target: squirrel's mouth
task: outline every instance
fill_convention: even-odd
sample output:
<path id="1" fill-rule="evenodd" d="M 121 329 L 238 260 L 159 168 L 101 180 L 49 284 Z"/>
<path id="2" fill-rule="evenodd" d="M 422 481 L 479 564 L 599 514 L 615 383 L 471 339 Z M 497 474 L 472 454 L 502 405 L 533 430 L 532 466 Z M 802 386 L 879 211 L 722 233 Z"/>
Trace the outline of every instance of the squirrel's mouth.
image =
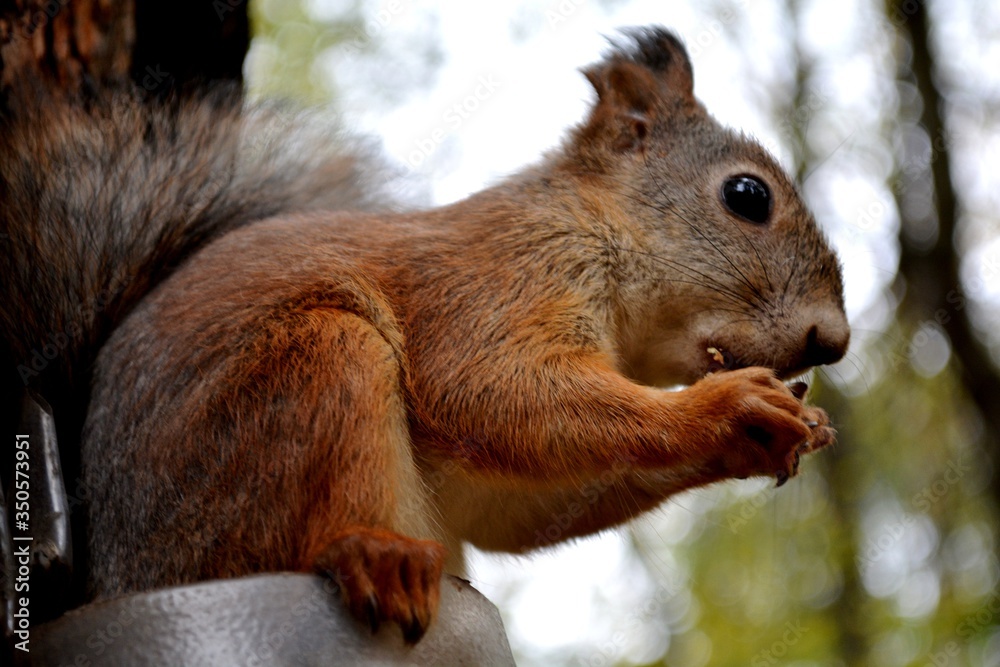
<path id="1" fill-rule="evenodd" d="M 705 349 L 708 359 L 705 369 L 705 374 L 729 370 L 736 370 L 752 366 L 760 366 L 770 368 L 775 372 L 778 378 L 787 383 L 798 383 L 814 367 L 808 366 L 800 366 L 779 368 L 769 364 L 749 361 L 733 353 L 728 349 L 715 346 L 709 346 Z"/>
<path id="2" fill-rule="evenodd" d="M 738 359 L 727 350 L 713 346 L 709 346 L 705 351 L 709 356 L 709 361 L 707 365 L 706 374 L 727 370 L 733 370 L 747 366 L 738 364 Z"/>

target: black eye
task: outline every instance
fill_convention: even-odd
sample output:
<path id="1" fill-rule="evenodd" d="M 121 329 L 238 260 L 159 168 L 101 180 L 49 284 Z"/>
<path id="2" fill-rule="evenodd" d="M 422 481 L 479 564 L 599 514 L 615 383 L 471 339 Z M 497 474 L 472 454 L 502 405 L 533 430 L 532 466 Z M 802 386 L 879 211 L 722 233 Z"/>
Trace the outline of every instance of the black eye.
<path id="1" fill-rule="evenodd" d="M 762 224 L 768 221 L 771 207 L 771 199 L 769 190 L 763 182 L 751 176 L 739 176 L 728 179 L 723 185 L 722 192 L 722 199 L 728 209 L 737 215 L 751 222 Z"/>

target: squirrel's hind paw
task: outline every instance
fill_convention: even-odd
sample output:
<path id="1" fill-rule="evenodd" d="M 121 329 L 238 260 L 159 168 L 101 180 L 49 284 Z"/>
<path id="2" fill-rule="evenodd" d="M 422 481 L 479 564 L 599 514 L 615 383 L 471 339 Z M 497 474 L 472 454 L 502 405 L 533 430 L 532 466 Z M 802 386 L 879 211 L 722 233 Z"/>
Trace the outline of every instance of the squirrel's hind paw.
<path id="1" fill-rule="evenodd" d="M 413 539 L 384 529 L 356 527 L 340 531 L 315 564 L 314 569 L 336 583 L 350 612 L 376 632 L 383 622 L 394 621 L 402 628 L 404 641 L 413 645 L 422 638 L 436 616 L 440 594 L 440 585 L 446 549 L 437 542 Z"/>

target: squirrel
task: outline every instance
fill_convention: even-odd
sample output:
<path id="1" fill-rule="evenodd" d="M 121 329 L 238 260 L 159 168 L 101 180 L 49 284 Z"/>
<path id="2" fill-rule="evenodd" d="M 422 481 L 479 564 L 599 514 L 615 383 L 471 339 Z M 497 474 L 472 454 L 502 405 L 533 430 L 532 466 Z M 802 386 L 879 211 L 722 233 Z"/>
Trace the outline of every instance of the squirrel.
<path id="1" fill-rule="evenodd" d="M 720 125 L 694 96 L 692 66 L 679 38 L 656 26 L 625 30 L 602 60 L 582 70 L 597 96 L 585 119 L 542 161 L 457 203 L 424 210 L 384 210 L 390 188 L 364 155 L 335 141 L 305 140 L 268 109 L 248 110 L 221 92 L 152 104 L 127 95 L 83 104 L 47 100 L 0 139 L 0 189 L 13 207 L 4 211 L 3 318 L 7 372 L 50 399 L 64 441 L 77 442 L 88 503 L 89 596 L 98 599 L 194 581 L 284 570 L 322 573 L 334 580 L 350 612 L 373 628 L 396 622 L 409 644 L 420 640 L 436 615 L 442 571 L 461 575 L 463 543 L 518 554 L 620 524 L 686 489 L 732 478 L 772 475 L 780 485 L 797 473 L 800 456 L 831 444 L 836 435 L 823 409 L 803 404 L 804 384 L 785 384 L 811 367 L 840 360 L 849 344 L 840 263 L 786 173 L 758 143 Z M 32 363 L 46 344 L 60 350 L 48 369 Z"/>

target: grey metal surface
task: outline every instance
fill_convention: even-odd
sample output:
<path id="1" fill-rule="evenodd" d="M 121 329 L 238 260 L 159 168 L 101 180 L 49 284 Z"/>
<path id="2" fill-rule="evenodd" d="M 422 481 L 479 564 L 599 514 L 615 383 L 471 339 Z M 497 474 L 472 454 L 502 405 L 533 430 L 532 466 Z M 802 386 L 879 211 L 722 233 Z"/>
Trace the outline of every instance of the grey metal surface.
<path id="1" fill-rule="evenodd" d="M 275 574 L 196 584 L 134 595 L 77 609 L 32 631 L 30 665 L 186 665 L 190 666 L 257 665 L 455 665 L 515 665 L 498 611 L 490 602 L 466 582 L 447 576 L 443 578 L 440 614 L 422 641 L 412 648 L 404 645 L 398 625 L 388 623 L 375 634 L 348 614 L 323 578 L 302 574 Z"/>

